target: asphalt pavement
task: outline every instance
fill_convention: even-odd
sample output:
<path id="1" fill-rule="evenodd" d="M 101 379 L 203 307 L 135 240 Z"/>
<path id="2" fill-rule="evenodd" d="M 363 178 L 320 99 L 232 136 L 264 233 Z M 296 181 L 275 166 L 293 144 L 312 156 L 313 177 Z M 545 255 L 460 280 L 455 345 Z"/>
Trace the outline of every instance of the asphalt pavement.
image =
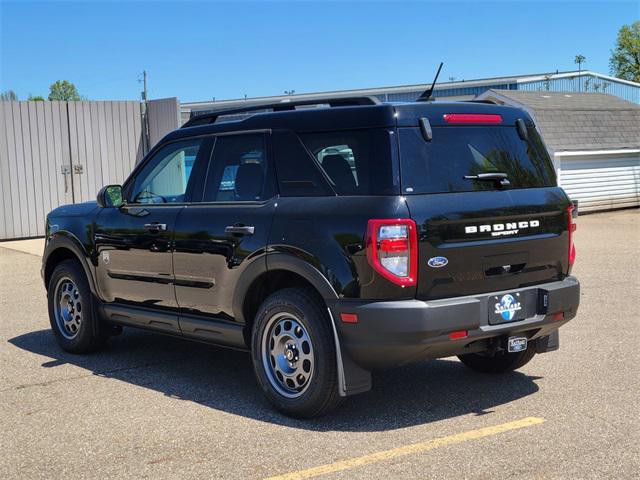
<path id="1" fill-rule="evenodd" d="M 639 209 L 580 216 L 576 233 L 577 263 L 574 272 L 583 285 L 578 316 L 561 330 L 559 351 L 537 356 L 518 372 L 500 376 L 474 373 L 454 359 L 429 361 L 374 375 L 374 390 L 348 399 L 336 413 L 311 421 L 293 420 L 274 412 L 258 390 L 247 354 L 131 329 L 112 339 L 106 349 L 93 355 L 70 355 L 57 348 L 50 332 L 37 249 L 27 254 L 14 245 L 0 244 L 0 479 L 27 478 L 379 478 L 536 478 L 639 478 L 640 472 L 640 213 Z"/>

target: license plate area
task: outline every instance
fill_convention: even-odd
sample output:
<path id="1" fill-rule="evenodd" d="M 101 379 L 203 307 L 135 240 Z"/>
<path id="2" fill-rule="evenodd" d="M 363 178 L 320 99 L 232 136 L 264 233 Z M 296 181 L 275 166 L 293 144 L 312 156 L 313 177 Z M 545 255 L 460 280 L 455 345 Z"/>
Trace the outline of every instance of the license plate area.
<path id="1" fill-rule="evenodd" d="M 508 338 L 507 343 L 507 348 L 508 352 L 512 353 L 519 352 L 523 351 L 527 349 L 528 341 L 527 337 L 520 337 L 514 336 Z"/>
<path id="2" fill-rule="evenodd" d="M 537 290 L 535 289 L 521 291 L 509 292 L 499 295 L 493 295 L 489 297 L 488 304 L 489 324 L 493 325 L 513 322 L 525 319 L 534 316 L 536 312 L 538 300 Z"/>

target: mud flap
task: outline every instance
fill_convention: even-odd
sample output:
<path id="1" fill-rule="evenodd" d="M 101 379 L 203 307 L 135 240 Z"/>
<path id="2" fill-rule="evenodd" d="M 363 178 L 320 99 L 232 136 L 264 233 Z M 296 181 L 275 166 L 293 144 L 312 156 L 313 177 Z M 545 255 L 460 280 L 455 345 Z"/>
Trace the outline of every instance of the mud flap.
<path id="1" fill-rule="evenodd" d="M 559 349 L 559 330 L 556 329 L 547 336 L 541 337 L 536 340 L 536 353 L 544 353 L 554 351 Z"/>
<path id="2" fill-rule="evenodd" d="M 335 342 L 338 377 L 338 387 L 339 395 L 342 397 L 363 393 L 370 390 L 372 385 L 371 376 L 371 372 L 360 367 L 352 360 L 347 352 L 341 347 L 334 318 L 330 308 L 327 308 L 332 324 Z"/>

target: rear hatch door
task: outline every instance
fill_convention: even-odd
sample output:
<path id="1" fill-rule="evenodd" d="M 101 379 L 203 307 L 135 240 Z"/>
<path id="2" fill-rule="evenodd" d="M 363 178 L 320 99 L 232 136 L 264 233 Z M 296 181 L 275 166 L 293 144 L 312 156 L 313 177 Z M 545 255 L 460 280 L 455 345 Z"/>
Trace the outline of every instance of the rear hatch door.
<path id="1" fill-rule="evenodd" d="M 411 216 L 417 222 L 419 234 L 418 257 L 419 261 L 417 298 L 425 300 L 515 289 L 561 279 L 568 273 L 568 208 L 570 203 L 564 191 L 557 186 L 552 162 L 533 125 L 529 124 L 523 140 L 514 124 L 465 124 L 432 127 L 432 140 L 427 142 L 421 128 L 403 127 L 398 130 L 401 161 L 402 187 Z"/>

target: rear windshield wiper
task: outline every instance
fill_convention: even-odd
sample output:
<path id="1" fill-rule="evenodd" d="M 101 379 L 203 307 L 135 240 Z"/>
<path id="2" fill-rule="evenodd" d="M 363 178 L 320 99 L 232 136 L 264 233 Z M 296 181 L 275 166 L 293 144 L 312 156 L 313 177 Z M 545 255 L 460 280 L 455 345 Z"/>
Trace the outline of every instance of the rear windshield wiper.
<path id="1" fill-rule="evenodd" d="M 491 181 L 499 183 L 502 186 L 507 186 L 511 184 L 508 179 L 508 175 L 504 173 L 500 173 L 496 172 L 497 173 L 482 173 L 475 175 L 468 175 L 464 176 L 464 179 L 482 181 Z"/>

